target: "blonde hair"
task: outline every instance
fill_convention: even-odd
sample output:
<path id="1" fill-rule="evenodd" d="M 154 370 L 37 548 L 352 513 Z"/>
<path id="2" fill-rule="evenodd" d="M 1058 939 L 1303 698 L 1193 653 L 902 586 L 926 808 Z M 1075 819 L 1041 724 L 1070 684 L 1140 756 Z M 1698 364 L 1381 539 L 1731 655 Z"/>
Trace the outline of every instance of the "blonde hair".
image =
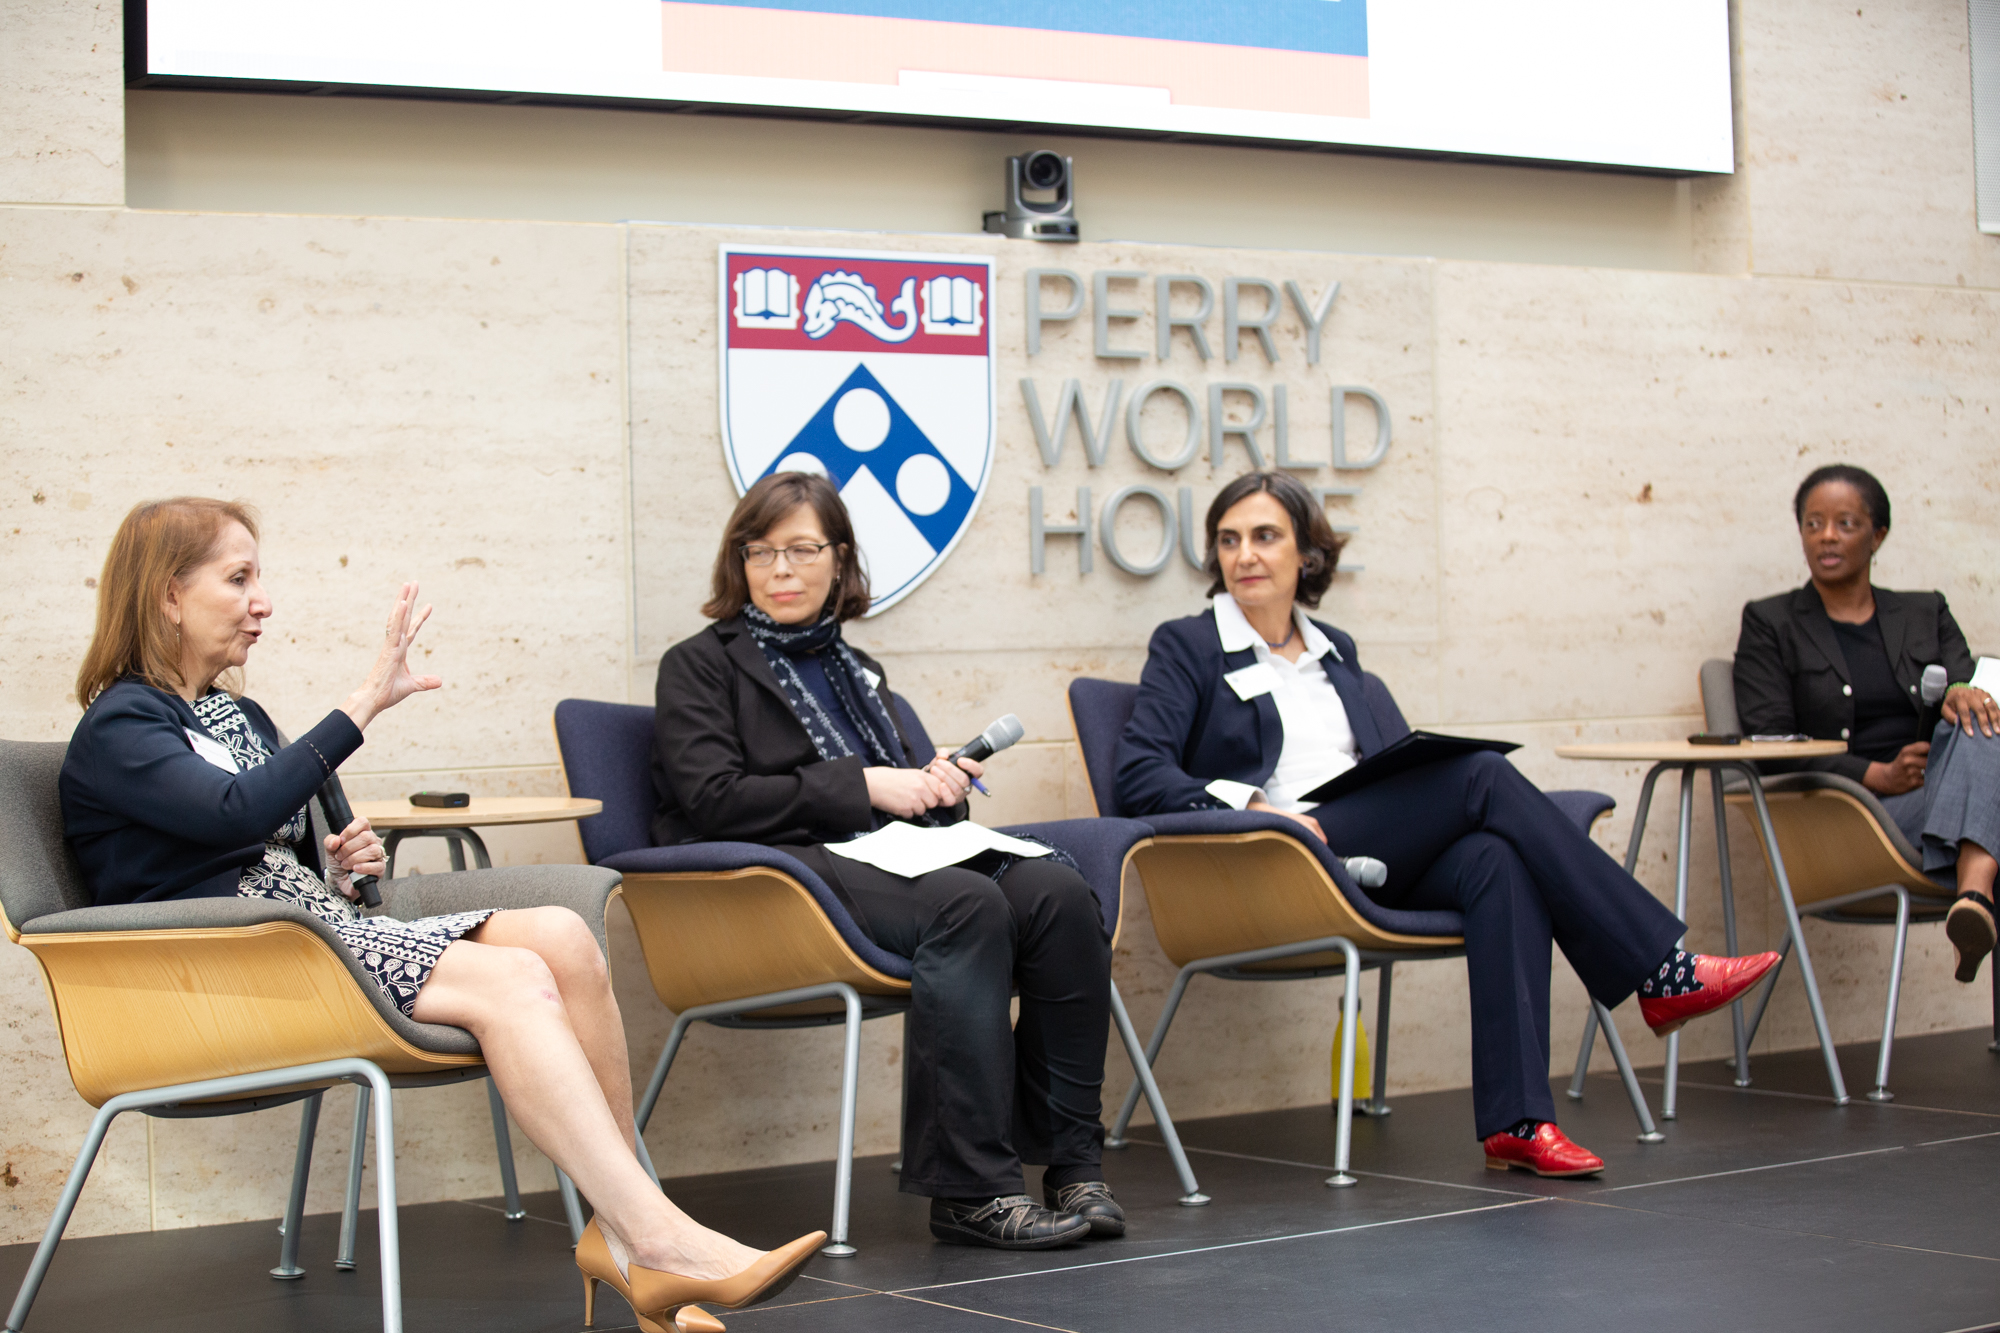
<path id="1" fill-rule="evenodd" d="M 99 580 L 95 629 L 76 681 L 76 700 L 85 707 L 110 685 L 129 674 L 165 691 L 182 686 L 178 631 L 166 616 L 165 597 L 171 582 L 184 579 L 212 555 L 228 522 L 236 522 L 258 538 L 257 512 L 245 503 L 198 497 L 180 497 L 138 504 L 120 522 Z"/>

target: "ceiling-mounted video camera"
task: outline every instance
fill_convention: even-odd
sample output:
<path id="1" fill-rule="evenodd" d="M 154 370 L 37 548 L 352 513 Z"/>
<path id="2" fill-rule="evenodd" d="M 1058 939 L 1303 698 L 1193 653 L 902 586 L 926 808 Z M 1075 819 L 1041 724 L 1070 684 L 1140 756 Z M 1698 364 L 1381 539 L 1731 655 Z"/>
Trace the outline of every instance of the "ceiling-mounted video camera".
<path id="1" fill-rule="evenodd" d="M 1075 242 L 1081 238 L 1074 206 L 1074 172 L 1072 159 L 1048 150 L 1036 150 L 1024 156 L 1009 157 L 1006 170 L 1007 188 L 1005 210 L 984 213 L 984 230 L 1017 238 L 1056 242 Z"/>

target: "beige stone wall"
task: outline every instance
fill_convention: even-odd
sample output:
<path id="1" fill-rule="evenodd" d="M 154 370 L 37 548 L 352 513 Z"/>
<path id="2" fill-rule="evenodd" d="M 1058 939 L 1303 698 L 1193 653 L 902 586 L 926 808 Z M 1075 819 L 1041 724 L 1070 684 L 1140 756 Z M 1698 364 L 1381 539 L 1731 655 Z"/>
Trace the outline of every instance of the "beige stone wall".
<path id="1" fill-rule="evenodd" d="M 856 629 L 943 738 L 1017 710 L 1030 739 L 996 764 L 991 822 L 1089 813 L 1061 690 L 1078 673 L 1134 679 L 1151 625 L 1200 606 L 1200 579 L 1177 561 L 1153 579 L 1077 570 L 1074 539 L 1053 539 L 1045 576 L 1027 573 L 1027 488 L 1060 520 L 1079 486 L 1190 485 L 1201 504 L 1244 457 L 1160 475 L 1115 441 L 1105 467 L 1042 464 L 1015 381 L 1081 378 L 1095 403 L 1110 376 L 1289 385 L 1295 454 L 1325 458 L 1326 383 L 1368 383 L 1390 401 L 1396 441 L 1380 469 L 1319 479 L 1361 491 L 1331 505 L 1360 531 L 1324 614 L 1349 629 L 1416 723 L 1521 740 L 1518 762 L 1543 785 L 1601 787 L 1622 803 L 1599 836 L 1623 848 L 1638 766 L 1577 767 L 1550 753 L 1563 740 L 1678 736 L 1698 726 L 1694 668 L 1731 648 L 1741 601 L 1799 581 L 1789 489 L 1811 465 L 1846 458 L 1879 471 L 1903 515 L 1880 563 L 1884 585 L 1944 588 L 1976 648 L 2000 653 L 1991 577 L 2000 243 L 1974 227 L 1963 7 L 1939 0 L 1848 13 L 1794 0 L 1745 0 L 1737 19 L 1739 174 L 1682 188 L 1685 269 L 1517 262 L 1285 249 L 1217 203 L 1156 243 L 1096 242 L 1061 252 L 961 235 L 869 235 L 555 222 L 494 186 L 490 221 L 125 210 L 116 6 L 17 3 L 1 9 L 0 310 L 0 560 L 16 595 L 0 607 L 0 735 L 58 740 L 77 717 L 69 689 L 108 532 L 135 499 L 180 491 L 241 495 L 263 507 L 276 616 L 249 685 L 288 727 L 308 726 L 361 672 L 367 634 L 397 578 L 418 577 L 441 608 L 424 641 L 446 689 L 386 716 L 348 768 L 356 797 L 445 784 L 493 794 L 557 790 L 548 709 L 562 696 L 647 699 L 658 652 L 691 630 L 717 521 L 731 499 L 715 428 L 714 246 L 725 240 L 995 253 L 1000 341 L 1000 462 L 972 534 L 914 597 Z M 1275 367 L 1250 348 L 1237 362 L 1097 363 L 1081 321 L 1026 357 L 1020 315 L 1021 274 L 1035 264 L 1344 283 L 1322 365 L 1308 368 L 1287 318 Z M 838 1051 L 834 1033 L 754 1034 L 696 1031 L 649 1136 L 661 1167 L 675 1174 L 823 1158 L 831 1151 Z M 272 1215 L 280 1208 L 295 1118 L 285 1110 L 226 1122 L 121 1122 L 78 1214 L 78 1235 Z M 1338 981 L 1272 986 L 1198 985 L 1160 1065 L 1169 1101 L 1190 1116 L 1322 1100 Z M 0 1104 L 0 1242 L 36 1234 L 84 1126 L 31 957 L 0 947 L 0 1015 L 10 1032 Z M 467 1197 L 496 1190 L 482 1094 L 465 1087 L 400 1096 L 403 1198 Z M 1462 965 L 1406 966 L 1399 980 L 1390 1078 L 1402 1090 L 1462 1086 L 1469 1068 Z M 1878 1027 L 1889 932 L 1808 925 L 1838 1038 L 1862 1041 Z M 1939 931 L 1913 932 L 1901 1031 L 1972 1027 L 1986 1018 L 1985 988 L 1952 985 Z M 865 1032 L 861 1150 L 893 1147 L 899 1030 L 888 1020 Z M 637 1065 L 648 1066 L 668 1026 L 621 919 L 613 954 Z M 1116 968 L 1142 1029 L 1170 979 L 1134 894 Z M 1730 817 L 1745 940 L 1775 940 L 1781 922 L 1747 827 Z M 1691 932 L 1698 947 L 1720 944 L 1706 793 L 1698 791 Z M 912 199 L 943 138 L 897 130 L 870 169 Z M 334 1207 L 348 1129 L 344 1093 L 323 1121 L 311 1207 Z M 1229 206 L 1283 215 L 1307 207 L 1255 153 Z M 574 860 L 570 831 L 528 828 L 490 839 L 500 861 Z M 1767 1051 L 1811 1043 L 1803 996 L 1788 976 L 1759 1043 Z M 1430 181 L 1447 213 L 1482 188 L 1452 164 L 1399 164 L 1400 179 Z M 1557 966 L 1554 1065 L 1566 1067 L 1582 1015 L 1581 988 Z M 1103 179 L 1137 179 L 1170 150 L 1098 142 Z M 1672 894 L 1670 791 L 1641 868 L 1654 892 Z M 810 207 L 744 192 L 759 223 L 828 226 Z M 1688 1054 L 1720 1054 L 1725 1026 L 1690 1028 Z M 547 1187 L 548 1164 L 517 1139 L 525 1185 Z M 1523 203 L 1541 258 L 1559 224 Z M 306 212 L 400 212 L 329 197 Z M 1642 1064 L 1661 1048 L 1623 1015 Z M 418 843 L 410 868 L 441 869 L 441 854 Z M 1135 511 L 1127 549 L 1152 545 Z M 1114 1051 L 1107 1095 L 1130 1077 Z"/>

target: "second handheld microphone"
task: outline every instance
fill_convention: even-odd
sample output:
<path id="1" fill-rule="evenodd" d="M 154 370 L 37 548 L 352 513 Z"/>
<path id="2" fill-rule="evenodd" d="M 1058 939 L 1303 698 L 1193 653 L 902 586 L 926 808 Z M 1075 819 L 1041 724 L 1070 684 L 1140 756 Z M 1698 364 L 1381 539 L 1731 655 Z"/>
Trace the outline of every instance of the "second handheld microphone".
<path id="1" fill-rule="evenodd" d="M 1025 728 L 1016 715 L 1010 713 L 995 721 L 977 737 L 951 753 L 948 757 L 952 762 L 962 757 L 979 762 L 1019 741 L 1025 734 Z"/>

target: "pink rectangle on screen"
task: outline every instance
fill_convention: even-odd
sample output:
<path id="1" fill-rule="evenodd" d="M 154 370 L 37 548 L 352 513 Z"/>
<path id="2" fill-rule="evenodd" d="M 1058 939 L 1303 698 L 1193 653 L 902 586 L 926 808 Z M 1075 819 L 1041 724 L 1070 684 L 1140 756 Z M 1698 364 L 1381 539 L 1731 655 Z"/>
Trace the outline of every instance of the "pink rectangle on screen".
<path id="1" fill-rule="evenodd" d="M 672 2 L 662 3 L 663 67 L 668 72 L 896 85 L 903 70 L 1166 88 L 1177 105 L 1358 118 L 1368 117 L 1367 57 L 996 26 Z"/>
<path id="2" fill-rule="evenodd" d="M 982 356 L 990 354 L 991 295 L 989 267 L 918 257 L 911 260 L 889 259 L 826 258 L 782 253 L 730 252 L 725 277 L 728 348 Z M 852 319 L 839 319 L 821 337 L 813 337 L 803 311 L 816 281 L 831 274 L 853 275 L 869 288 L 882 309 L 883 325 L 900 335 L 907 313 L 917 330 L 898 341 L 886 341 Z M 956 323 L 948 323 L 933 305 L 939 295 L 946 295 L 954 281 L 960 287 Z M 907 284 L 913 284 L 914 311 L 893 309 Z M 948 284 L 944 290 L 934 286 L 941 278 Z M 785 285 L 777 274 L 787 275 L 792 281 Z M 757 275 L 745 289 L 746 275 Z"/>

